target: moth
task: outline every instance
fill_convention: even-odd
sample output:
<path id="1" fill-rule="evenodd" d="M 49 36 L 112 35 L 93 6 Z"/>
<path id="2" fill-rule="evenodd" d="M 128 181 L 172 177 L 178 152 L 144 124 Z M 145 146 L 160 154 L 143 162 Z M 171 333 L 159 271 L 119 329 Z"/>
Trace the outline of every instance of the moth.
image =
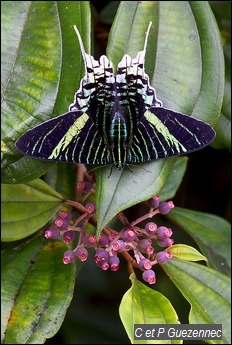
<path id="1" fill-rule="evenodd" d="M 155 89 L 150 85 L 149 78 L 145 71 L 144 64 L 149 33 L 152 23 L 150 22 L 145 38 L 144 48 L 133 58 L 126 54 L 118 64 L 116 74 L 114 74 L 112 62 L 103 54 L 97 62 L 92 55 L 86 53 L 78 29 L 74 26 L 78 39 L 85 65 L 85 74 L 74 97 L 74 101 L 70 106 L 68 112 L 44 122 L 23 134 L 16 142 L 16 147 L 21 153 L 38 159 L 78 163 L 105 165 L 114 165 L 120 170 L 126 165 L 151 161 L 177 155 L 186 154 L 204 148 L 215 138 L 215 132 L 210 125 L 187 115 L 165 108 L 156 95 Z"/>

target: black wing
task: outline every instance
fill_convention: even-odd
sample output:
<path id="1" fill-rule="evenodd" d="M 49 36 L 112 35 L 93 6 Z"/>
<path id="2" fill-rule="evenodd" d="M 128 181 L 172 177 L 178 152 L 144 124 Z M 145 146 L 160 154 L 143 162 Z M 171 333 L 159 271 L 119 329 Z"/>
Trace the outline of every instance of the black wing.
<path id="1" fill-rule="evenodd" d="M 39 125 L 28 131 L 19 138 L 15 144 L 17 149 L 24 154 L 37 158 L 47 160 L 92 164 L 107 164 L 111 162 L 110 156 L 102 138 L 99 134 L 95 124 L 89 115 L 80 111 L 72 111 L 74 112 L 69 112 L 47 121 Z"/>
<path id="2" fill-rule="evenodd" d="M 128 153 L 127 163 L 140 162 L 144 162 L 177 155 L 186 154 L 203 148 L 212 142 L 216 134 L 213 128 L 208 124 L 189 116 L 161 107 L 150 107 L 143 115 L 139 123 Z"/>

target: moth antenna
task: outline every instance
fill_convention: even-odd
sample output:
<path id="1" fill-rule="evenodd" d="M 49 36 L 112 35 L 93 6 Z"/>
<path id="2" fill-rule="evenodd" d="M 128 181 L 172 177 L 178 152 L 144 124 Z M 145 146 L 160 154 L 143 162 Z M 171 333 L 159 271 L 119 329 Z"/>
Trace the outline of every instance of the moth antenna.
<path id="1" fill-rule="evenodd" d="M 149 35 L 150 29 L 152 25 L 152 23 L 150 20 L 149 24 L 146 34 L 144 45 L 144 51 L 146 51 L 147 44 Z"/>
<path id="2" fill-rule="evenodd" d="M 83 59 L 85 62 L 85 69 L 86 67 L 86 54 L 82 39 L 80 34 L 76 26 L 77 25 L 74 25 L 74 29 L 76 33 L 79 43 L 81 50 L 81 54 L 82 52 Z"/>

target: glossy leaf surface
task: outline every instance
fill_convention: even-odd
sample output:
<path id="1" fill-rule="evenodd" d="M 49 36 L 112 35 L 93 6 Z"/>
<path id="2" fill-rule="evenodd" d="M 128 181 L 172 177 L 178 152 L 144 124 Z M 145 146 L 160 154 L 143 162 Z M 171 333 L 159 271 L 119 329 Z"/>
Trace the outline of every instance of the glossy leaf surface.
<path id="1" fill-rule="evenodd" d="M 16 248 L 3 251 L 2 270 L 2 282 L 1 286 L 2 306 L 1 340 L 6 344 L 40 344 L 44 343 L 46 339 L 51 337 L 57 332 L 61 325 L 65 316 L 67 308 L 71 301 L 74 287 L 75 277 L 75 265 L 64 265 L 62 259 L 66 246 L 59 241 L 50 241 L 40 237 L 35 239 Z"/>
<path id="2" fill-rule="evenodd" d="M 69 106 L 72 102 L 84 72 L 84 67 L 81 53 L 73 26 L 77 26 L 81 33 L 86 32 L 82 36 L 87 52 L 90 48 L 90 16 L 89 5 L 88 1 L 82 2 L 48 1 L 42 2 L 30 1 L 24 2 L 10 1 L 3 3 L 2 12 L 2 65 L 4 66 L 2 76 L 2 165 L 3 169 L 2 182 L 7 183 L 21 183 L 30 181 L 42 175 L 51 168 L 54 162 L 36 161 L 32 158 L 24 157 L 14 148 L 14 143 L 20 135 L 36 125 L 44 121 L 67 111 Z"/>
<path id="3" fill-rule="evenodd" d="M 207 267 L 195 263 L 182 261 L 177 259 L 173 259 L 162 267 L 174 283 L 191 305 L 191 310 L 189 316 L 189 322 L 192 324 L 222 324 L 223 334 L 222 340 L 217 342 L 223 344 L 230 343 L 231 331 L 230 314 L 231 302 L 230 279 L 226 275 Z M 207 342 L 214 344 L 216 340 L 210 340 Z"/>
<path id="4" fill-rule="evenodd" d="M 209 260 L 208 264 L 213 267 L 224 273 L 229 274 L 231 273 L 231 252 L 230 235 L 231 227 L 229 223 L 224 219 L 214 215 L 176 207 L 169 213 L 168 217 L 191 236 L 192 236 L 197 243 L 203 253 L 207 258 Z"/>
<path id="5" fill-rule="evenodd" d="M 163 342 L 159 340 L 134 340 L 134 324 L 178 324 L 178 317 L 169 300 L 165 298 L 165 296 L 154 290 L 153 290 L 137 280 L 135 276 L 131 275 L 132 286 L 124 295 L 120 305 L 119 311 L 121 319 L 132 344 L 158 344 L 167 343 L 167 341 Z M 169 344 L 179 344 L 182 342 L 178 340 L 170 340 Z"/>
<path id="6" fill-rule="evenodd" d="M 62 196 L 41 180 L 40 179 L 24 184 L 19 184 L 15 185 L 5 184 L 2 185 L 2 232 L 1 230 L 2 241 L 15 241 L 27 237 L 46 224 L 51 218 L 62 206 Z"/>

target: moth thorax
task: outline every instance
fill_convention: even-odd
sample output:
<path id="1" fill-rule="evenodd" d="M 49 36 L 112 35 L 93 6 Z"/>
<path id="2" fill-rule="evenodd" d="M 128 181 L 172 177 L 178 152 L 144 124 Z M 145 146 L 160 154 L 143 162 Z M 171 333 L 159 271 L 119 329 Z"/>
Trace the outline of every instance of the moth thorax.
<path id="1" fill-rule="evenodd" d="M 128 137 L 127 121 L 126 123 L 125 117 L 120 111 L 116 111 L 113 116 L 110 127 L 110 142 L 120 146 L 122 145 L 124 146 L 127 141 Z"/>
<path id="2" fill-rule="evenodd" d="M 112 162 L 120 169 L 125 164 L 126 160 L 127 152 L 128 138 L 128 134 L 127 123 L 125 119 L 125 116 L 120 111 L 116 111 L 113 115 L 113 117 L 110 126 L 109 139 L 109 145 L 112 157 Z"/>

